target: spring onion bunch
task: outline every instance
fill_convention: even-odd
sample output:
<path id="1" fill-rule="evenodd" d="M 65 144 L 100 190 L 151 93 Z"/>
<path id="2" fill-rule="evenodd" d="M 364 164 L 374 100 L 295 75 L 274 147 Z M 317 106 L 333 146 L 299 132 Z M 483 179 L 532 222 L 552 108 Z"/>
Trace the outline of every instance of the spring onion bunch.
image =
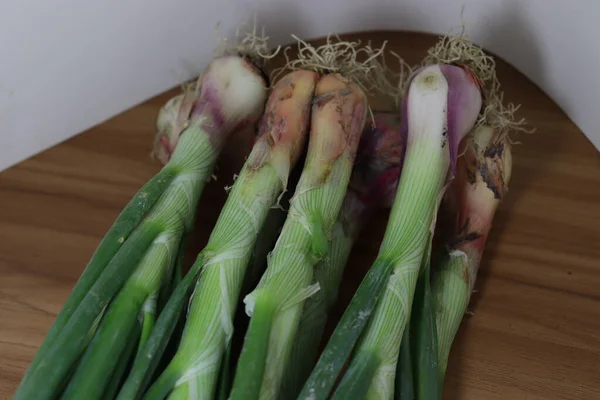
<path id="1" fill-rule="evenodd" d="M 450 348 L 462 316 L 465 312 L 475 280 L 476 273 L 494 213 L 505 193 L 511 171 L 510 134 L 517 132 L 532 132 L 524 119 L 516 120 L 513 113 L 519 108 L 511 103 L 504 105 L 493 58 L 468 41 L 464 33 L 458 36 L 447 36 L 429 51 L 428 59 L 450 62 L 460 59 L 472 66 L 484 83 L 486 95 L 485 107 L 474 129 L 462 142 L 456 173 L 448 184 L 436 226 L 431 258 L 424 259 L 412 309 L 410 335 L 402 339 L 401 360 L 407 358 L 402 354 L 409 347 L 412 360 L 412 372 L 408 370 L 408 365 L 398 366 L 396 381 L 409 388 L 406 377 L 413 375 L 414 391 L 417 399 L 440 397 Z M 456 279 L 458 272 L 464 272 L 463 280 L 469 287 L 469 294 Z M 481 178 L 485 185 L 478 182 Z M 462 257 L 461 248 L 466 256 Z"/>
<path id="2" fill-rule="evenodd" d="M 421 67 L 409 79 L 402 106 L 403 133 L 407 136 L 406 152 L 394 204 L 377 259 L 353 298 L 303 389 L 300 398 L 327 399 L 337 376 L 359 337 L 360 342 L 354 352 L 349 368 L 333 398 L 348 398 L 351 394 L 357 397 L 390 398 L 393 393 L 396 364 L 402 336 L 410 311 L 414 291 L 424 253 L 429 242 L 432 226 L 449 168 L 454 169 L 459 142 L 475 124 L 482 107 L 481 85 L 475 74 L 465 65 L 434 64 Z"/>
<path id="3" fill-rule="evenodd" d="M 53 325 L 15 395 L 15 399 L 51 399 L 63 392 L 63 398 L 101 398 L 106 387 L 112 386 L 110 381 L 121 378 L 113 376 L 122 357 L 131 353 L 131 341 L 143 343 L 153 325 L 157 298 L 162 285 L 170 280 L 171 271 L 179 249 L 182 236 L 192 228 L 198 198 L 209 177 L 217 157 L 231 133 L 256 120 L 262 112 L 266 96 L 266 85 L 262 72 L 244 55 L 224 55 L 213 60 L 201 76 L 201 89 L 196 99 L 187 101 L 187 119 L 169 162 L 134 197 L 119 216 L 100 244 Z"/>
<path id="4" fill-rule="evenodd" d="M 359 42 L 332 41 L 330 36 L 324 45 L 316 48 L 298 39 L 297 59 L 288 60 L 284 69 L 308 68 L 324 74 L 318 83 L 313 104 L 310 137 L 307 156 L 299 183 L 290 202 L 290 209 L 279 239 L 268 260 L 268 266 L 258 285 L 244 300 L 247 312 L 251 317 L 232 387 L 231 399 L 270 399 L 278 397 L 284 372 L 289 362 L 305 301 L 320 290 L 320 283 L 315 280 L 314 267 L 318 264 L 329 260 L 329 243 L 336 220 L 342 206 L 359 142 L 366 120 L 368 107 L 365 90 L 381 85 L 382 80 L 377 80 L 380 64 L 376 61 L 384 49 L 373 50 L 370 46 L 361 47 Z M 360 54 L 366 57 L 366 61 L 357 61 Z"/>
<path id="5" fill-rule="evenodd" d="M 430 51 L 421 68 L 408 78 L 402 105 L 402 120 L 407 140 L 403 169 L 387 228 L 377 259 L 353 298 L 303 389 L 300 399 L 322 399 L 327 398 L 344 363 L 352 352 L 349 366 L 332 398 L 393 398 L 396 378 L 396 370 L 402 337 L 407 328 L 411 312 L 418 314 L 415 320 L 418 346 L 417 353 L 412 355 L 416 387 L 416 398 L 436 398 L 440 395 L 435 383 L 422 368 L 434 365 L 433 374 L 437 374 L 437 338 L 430 291 L 429 272 L 431 244 L 439 203 L 449 185 L 455 177 L 459 144 L 473 127 L 487 123 L 505 127 L 515 107 L 504 108 L 492 59 L 462 36 L 454 37 L 445 37 Z M 413 299 L 419 307 L 413 310 Z M 416 288 L 418 300 L 414 299 Z"/>
<path id="6" fill-rule="evenodd" d="M 335 304 L 345 266 L 352 247 L 369 218 L 377 208 L 388 207 L 392 204 L 399 175 L 401 169 L 404 145 L 400 131 L 400 117 L 395 113 L 377 112 L 374 116 L 374 124 L 368 124 L 363 132 L 349 186 L 340 212 L 331 234 L 328 260 L 319 262 L 314 269 L 314 280 L 319 283 L 320 290 L 306 300 L 295 341 L 279 395 L 281 399 L 296 398 L 318 355 L 319 346 L 331 307 Z"/>
<path id="7" fill-rule="evenodd" d="M 494 214 L 506 191 L 512 170 L 509 130 L 524 130 L 522 121 L 513 121 L 514 105 L 503 106 L 493 59 L 462 36 L 447 36 L 431 49 L 420 67 L 401 81 L 400 89 L 389 83 L 382 49 L 329 38 L 317 48 L 297 38 L 297 55 L 272 74 L 274 85 L 268 99 L 264 61 L 273 56 L 256 27 L 238 44 L 228 45 L 181 94 L 170 99 L 159 112 L 153 153 L 164 166 L 128 203 L 100 243 L 46 337 L 13 398 L 18 399 L 198 399 L 379 399 L 440 399 L 450 348 L 468 305 Z M 199 198 L 227 141 L 235 133 L 250 127 L 257 132 L 251 151 L 235 181 L 208 242 L 184 277 L 181 264 L 186 238 L 193 228 Z M 350 251 L 366 221 L 376 208 L 392 207 L 378 256 L 355 294 L 320 357 L 314 365 L 328 315 L 336 299 Z M 232 383 L 229 378 L 234 319 L 241 299 L 250 321 Z M 373 126 L 367 126 L 369 107 L 367 96 L 372 90 L 402 100 L 401 115 L 371 112 Z M 440 252 L 433 245 L 434 232 L 443 245 Z"/>

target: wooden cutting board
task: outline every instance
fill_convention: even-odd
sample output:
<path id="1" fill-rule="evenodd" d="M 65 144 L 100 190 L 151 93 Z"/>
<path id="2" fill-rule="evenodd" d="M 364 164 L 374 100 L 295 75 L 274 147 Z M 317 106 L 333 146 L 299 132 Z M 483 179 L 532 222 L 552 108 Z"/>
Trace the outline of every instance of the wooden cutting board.
<path id="1" fill-rule="evenodd" d="M 522 103 L 522 114 L 538 129 L 535 134 L 520 136 L 522 144 L 514 146 L 514 166 L 509 192 L 496 217 L 482 263 L 471 308 L 474 314 L 465 318 L 453 347 L 445 390 L 445 399 L 493 400 L 498 399 L 600 399 L 600 154 L 569 119 L 539 88 L 510 66 L 498 60 L 498 73 L 509 101 Z M 150 158 L 156 112 L 167 99 L 177 93 L 176 89 L 148 101 L 92 129 L 0 173 L 0 398 L 10 398 L 54 319 L 98 243 L 128 200 L 161 166 Z M 205 242 L 226 196 L 224 189 L 243 162 L 239 154 L 248 144 L 247 138 L 237 135 L 220 161 L 219 180 L 208 185 L 201 200 L 196 229 L 187 255 L 191 260 Z M 353 252 L 332 322 L 339 317 L 376 253 L 385 221 L 385 214 L 372 221 Z M 389 47 L 413 63 L 418 61 L 437 38 L 417 33 L 379 32 L 352 36 L 378 45 L 387 39 Z M 390 103 L 379 99 L 372 102 L 374 108 L 388 108 Z"/>

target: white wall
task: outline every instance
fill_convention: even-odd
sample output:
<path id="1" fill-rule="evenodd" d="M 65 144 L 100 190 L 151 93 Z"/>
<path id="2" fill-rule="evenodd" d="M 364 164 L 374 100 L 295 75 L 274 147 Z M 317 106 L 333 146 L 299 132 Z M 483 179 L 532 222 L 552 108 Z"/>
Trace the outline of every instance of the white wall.
<path id="1" fill-rule="evenodd" d="M 215 44 L 214 23 L 221 21 L 221 33 L 229 35 L 241 20 L 258 11 L 259 22 L 266 25 L 274 44 L 289 42 L 291 33 L 307 38 L 366 29 L 406 29 L 443 33 L 461 23 L 461 7 L 465 5 L 464 17 L 471 38 L 513 64 L 547 92 L 600 149 L 600 115 L 595 97 L 600 91 L 600 83 L 596 71 L 600 70 L 599 32 L 600 0 L 582 0 L 567 2 L 560 0 L 340 0 L 235 0 L 210 2 L 205 0 L 105 0 L 95 2 L 75 0 L 1 0 L 0 9 L 0 170 L 55 144 L 195 75 L 210 58 Z M 208 3 L 215 9 L 208 11 Z"/>

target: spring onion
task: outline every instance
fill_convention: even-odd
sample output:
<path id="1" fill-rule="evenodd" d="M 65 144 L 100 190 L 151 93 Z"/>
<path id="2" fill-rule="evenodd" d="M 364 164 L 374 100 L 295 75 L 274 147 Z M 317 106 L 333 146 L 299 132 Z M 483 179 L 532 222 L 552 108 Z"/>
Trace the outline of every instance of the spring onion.
<path id="1" fill-rule="evenodd" d="M 471 139 L 466 144 L 464 154 L 458 161 L 456 178 L 447 194 L 442 211 L 449 214 L 447 219 L 455 219 L 454 229 L 445 242 L 445 248 L 448 253 L 433 271 L 432 293 L 436 306 L 436 321 L 439 344 L 439 364 L 440 382 L 444 378 L 451 346 L 462 319 L 466 312 L 489 231 L 497 208 L 505 195 L 510 178 L 512 165 L 510 144 L 505 136 L 499 135 L 490 126 L 480 126 L 474 132 Z"/>
<path id="2" fill-rule="evenodd" d="M 113 238 L 110 230 L 110 238 L 120 244 L 110 256 L 102 253 L 102 267 L 96 266 L 94 280 L 90 283 L 84 271 L 87 292 L 80 297 L 69 317 L 52 337 L 52 341 L 43 350 L 42 358 L 32 364 L 34 368 L 24 381 L 14 397 L 18 399 L 36 398 L 41 399 L 52 398 L 63 388 L 70 373 L 74 371 L 73 378 L 67 386 L 64 397 L 79 398 L 84 392 L 86 398 L 93 399 L 101 396 L 121 353 L 127 346 L 128 333 L 135 327 L 137 315 L 144 306 L 151 311 L 163 277 L 167 275 L 183 232 L 190 230 L 199 196 L 211 172 L 215 160 L 230 133 L 259 117 L 263 109 L 266 93 L 263 75 L 247 59 L 237 56 L 224 56 L 213 60 L 202 77 L 202 89 L 191 110 L 188 127 L 184 130 L 170 161 L 150 184 L 137 195 L 143 199 L 160 190 L 160 196 L 150 208 L 145 203 L 134 203 L 131 207 L 138 216 L 135 221 L 127 220 L 133 233 Z M 93 337 L 89 347 L 85 349 L 89 337 Z M 81 355 L 81 363 L 74 367 Z"/>
<path id="3" fill-rule="evenodd" d="M 362 136 L 350 182 L 342 207 L 332 231 L 332 236 L 329 248 L 329 259 L 318 263 L 314 269 L 314 280 L 319 283 L 320 289 L 316 294 L 308 298 L 304 306 L 298 331 L 279 395 L 281 399 L 293 398 L 297 396 L 318 355 L 319 345 L 331 307 L 334 305 L 350 251 L 362 229 L 375 209 L 381 207 L 389 207 L 392 203 L 402 163 L 404 145 L 400 131 L 400 118 L 395 113 L 374 113 L 374 124 L 368 124 Z"/>
<path id="4" fill-rule="evenodd" d="M 324 45 L 314 47 L 292 35 L 297 41 L 298 49 L 295 59 L 290 59 L 285 51 L 287 64 L 280 70 L 306 68 L 323 73 L 313 107 L 311 133 L 307 158 L 301 178 L 291 203 L 290 211 L 279 239 L 271 255 L 267 269 L 256 289 L 244 299 L 247 313 L 252 316 L 238 363 L 231 398 L 236 399 L 277 398 L 285 369 L 288 364 L 305 300 L 319 290 L 318 282 L 314 281 L 313 271 L 315 264 L 328 259 L 328 244 L 335 221 L 342 205 L 352 168 L 352 164 L 365 121 L 368 106 L 364 93 L 374 90 L 394 97 L 398 91 L 387 79 L 383 51 L 385 44 L 379 49 L 374 49 L 369 45 L 361 46 L 360 42 L 336 41 L 329 35 Z"/>

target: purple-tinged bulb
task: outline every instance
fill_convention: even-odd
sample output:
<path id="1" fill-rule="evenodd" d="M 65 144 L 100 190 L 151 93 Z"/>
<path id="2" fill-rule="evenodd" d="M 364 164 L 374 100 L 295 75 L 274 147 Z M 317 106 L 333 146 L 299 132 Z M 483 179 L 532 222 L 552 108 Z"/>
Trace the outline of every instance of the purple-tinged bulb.
<path id="1" fill-rule="evenodd" d="M 370 123 L 365 129 L 362 136 L 351 181 L 350 188 L 356 192 L 361 200 L 367 206 L 382 207 L 390 207 L 393 203 L 402 166 L 405 148 L 405 139 L 401 133 L 401 119 L 398 114 L 392 113 L 379 112 L 374 114 L 375 127 Z"/>
<path id="2" fill-rule="evenodd" d="M 176 147 L 181 134 L 193 121 L 203 127 L 213 140 L 213 144 L 221 147 L 232 132 L 248 128 L 255 124 L 262 113 L 266 97 L 266 84 L 263 73 L 248 60 L 238 56 L 223 56 L 212 61 L 197 81 L 196 85 L 187 87 L 185 92 L 170 99 L 160 110 L 157 120 L 157 132 L 154 145 L 153 153 L 164 165 L 168 162 Z"/>
<path id="3" fill-rule="evenodd" d="M 223 56 L 212 61 L 204 72 L 200 82 L 201 88 L 200 93 L 193 106 L 191 113 L 190 123 L 200 123 L 211 137 L 215 145 L 222 145 L 227 137 L 234 131 L 242 129 L 247 126 L 256 123 L 263 111 L 267 95 L 267 84 L 261 71 L 246 58 L 238 56 Z"/>
<path id="4" fill-rule="evenodd" d="M 481 111 L 483 101 L 481 84 L 473 72 L 464 66 L 458 66 L 441 64 L 427 66 L 420 69 L 413 74 L 409 81 L 409 88 L 403 103 L 403 134 L 407 136 L 407 146 L 411 147 L 413 141 L 423 139 L 438 141 L 442 147 L 447 145 L 449 149 L 450 163 L 453 174 L 456 174 L 456 160 L 459 143 L 474 126 Z"/>

